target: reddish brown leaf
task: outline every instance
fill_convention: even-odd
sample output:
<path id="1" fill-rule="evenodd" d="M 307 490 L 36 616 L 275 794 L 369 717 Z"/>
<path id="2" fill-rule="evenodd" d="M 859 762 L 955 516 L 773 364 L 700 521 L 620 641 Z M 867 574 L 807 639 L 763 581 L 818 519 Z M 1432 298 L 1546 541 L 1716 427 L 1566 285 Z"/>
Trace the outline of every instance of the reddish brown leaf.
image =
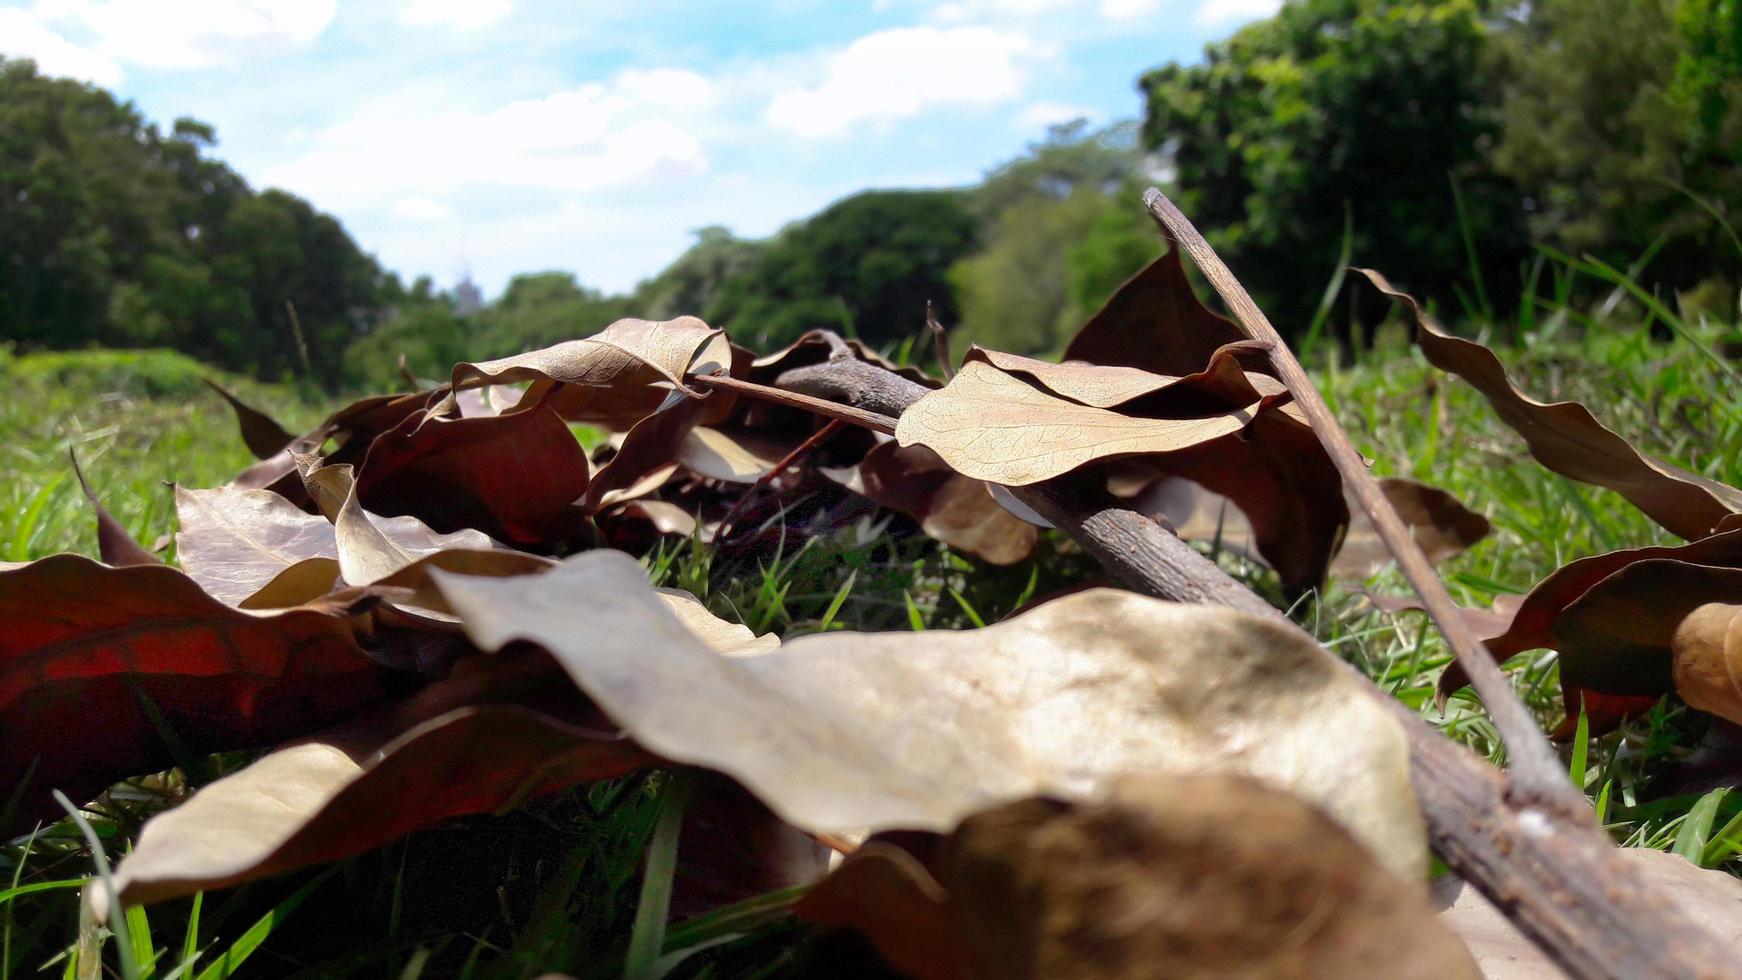
<path id="1" fill-rule="evenodd" d="M 1491 654 L 1502 660 L 1529 649 L 1554 647 L 1555 625 L 1564 610 L 1600 582 L 1624 568 L 1643 561 L 1665 560 L 1723 567 L 1742 567 L 1742 526 L 1679 546 L 1630 549 L 1577 559 L 1556 570 L 1531 590 L 1512 613 L 1477 628 Z M 1438 686 L 1443 697 L 1459 689 L 1469 682 L 1463 670 L 1453 663 L 1443 673 Z"/>
<path id="2" fill-rule="evenodd" d="M 1125 282 L 1069 343 L 1064 358 L 1106 365 L 1129 365 L 1159 374 L 1185 375 L 1202 369 L 1220 346 L 1249 339 L 1233 322 L 1209 310 L 1198 299 L 1186 275 L 1178 248 L 1173 248 Z"/>
<path id="3" fill-rule="evenodd" d="M 538 708 L 501 700 L 533 677 L 575 695 L 541 656 L 509 668 L 508 692 L 484 665 L 426 689 L 407 701 L 271 753 L 245 769 L 205 787 L 185 803 L 152 819 L 115 875 L 123 901 L 152 902 L 351 857 L 452 817 L 501 810 L 589 780 L 618 776 L 653 763 L 651 756 L 613 732 L 575 725 Z"/>
<path id="4" fill-rule="evenodd" d="M 1447 491 L 1408 478 L 1386 477 L 1378 481 L 1382 491 L 1428 560 L 1436 564 L 1463 552 L 1491 533 L 1491 524 L 1484 516 L 1471 510 Z M 1330 568 L 1332 576 L 1345 579 L 1365 579 L 1389 565 L 1393 558 L 1365 514 L 1352 507 L 1353 516 L 1347 534 Z"/>
<path id="5" fill-rule="evenodd" d="M 229 391 L 208 379 L 201 379 L 227 401 L 235 413 L 243 441 L 258 460 L 265 460 L 271 458 L 290 444 L 296 438 L 284 429 L 276 420 L 243 402 Z"/>
<path id="6" fill-rule="evenodd" d="M 397 689 L 398 678 L 363 654 L 346 619 L 303 609 L 261 616 L 238 611 L 209 596 L 181 572 L 160 565 L 111 568 L 78 556 L 59 554 L 0 574 L 0 711 L 0 773 L 20 774 L 36 766 L 20 814 L 26 820 L 58 813 L 49 795 L 56 788 L 79 800 L 86 800 L 118 779 L 168 767 L 177 761 L 150 716 L 155 709 L 191 753 L 257 747 L 310 731 Z"/>
<path id="7" fill-rule="evenodd" d="M 141 546 L 117 519 L 104 508 L 87 481 L 74 454 L 69 449 L 69 456 L 75 475 L 86 498 L 94 510 L 97 521 L 97 533 L 100 556 L 105 563 L 118 567 L 137 565 L 162 565 L 162 561 L 157 555 Z"/>
<path id="8" fill-rule="evenodd" d="M 1712 534 L 1721 520 L 1742 512 L 1742 491 L 1643 454 L 1598 421 L 1584 405 L 1575 402 L 1543 403 L 1527 397 L 1510 382 L 1502 362 L 1486 346 L 1449 334 L 1406 293 L 1395 288 L 1377 271 L 1357 268 L 1384 294 L 1405 302 L 1418 323 L 1417 343 L 1431 364 L 1461 378 L 1478 390 L 1489 402 L 1503 422 L 1523 437 L 1533 457 L 1547 468 L 1571 479 L 1615 490 L 1666 529 L 1688 540 Z"/>
<path id="9" fill-rule="evenodd" d="M 454 420 L 412 416 L 375 439 L 357 477 L 357 494 L 365 508 L 385 516 L 413 515 L 441 533 L 471 528 L 518 547 L 549 548 L 570 540 L 583 519 L 574 503 L 588 491 L 589 471 L 586 455 L 561 418 L 548 408 L 537 407 L 494 417 Z"/>
<path id="10" fill-rule="evenodd" d="M 974 980 L 981 977 L 962 938 L 959 914 L 948 893 L 919 860 L 900 847 L 873 841 L 847 857 L 839 868 L 806 894 L 794 909 L 800 916 L 823 925 L 854 929 L 866 935 L 888 963 L 917 980 Z"/>

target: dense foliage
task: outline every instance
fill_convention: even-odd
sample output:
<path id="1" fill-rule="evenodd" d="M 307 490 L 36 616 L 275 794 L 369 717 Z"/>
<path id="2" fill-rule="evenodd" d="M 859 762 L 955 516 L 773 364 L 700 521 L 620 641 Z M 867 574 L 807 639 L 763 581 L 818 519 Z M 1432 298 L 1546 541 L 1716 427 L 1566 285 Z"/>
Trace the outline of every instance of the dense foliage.
<path id="1" fill-rule="evenodd" d="M 233 170 L 206 155 L 216 138 L 210 127 L 185 118 L 163 133 L 131 106 L 92 86 L 41 76 L 30 62 L 0 60 L 0 336 L 30 346 L 166 346 L 197 352 L 228 367 L 274 377 L 298 371 L 336 382 L 345 345 L 371 327 L 394 286 L 374 260 L 357 247 L 336 219 L 283 191 L 254 192 Z"/>
<path id="2" fill-rule="evenodd" d="M 1742 250 L 1724 228 L 1742 202 L 1742 31 L 1736 0 L 1557 0 L 1508 4 L 1479 0 L 1293 0 L 1271 19 L 1253 24 L 1208 49 L 1203 64 L 1166 66 L 1146 76 L 1145 144 L 1171 161 L 1181 204 L 1205 228 L 1287 331 L 1309 320 L 1348 229 L 1355 263 L 1379 264 L 1444 302 L 1481 314 L 1511 304 L 1530 242 L 1594 253 L 1623 268 L 1660 248 L 1636 273 L 1647 282 L 1682 289 L 1710 279 L 1735 284 Z"/>

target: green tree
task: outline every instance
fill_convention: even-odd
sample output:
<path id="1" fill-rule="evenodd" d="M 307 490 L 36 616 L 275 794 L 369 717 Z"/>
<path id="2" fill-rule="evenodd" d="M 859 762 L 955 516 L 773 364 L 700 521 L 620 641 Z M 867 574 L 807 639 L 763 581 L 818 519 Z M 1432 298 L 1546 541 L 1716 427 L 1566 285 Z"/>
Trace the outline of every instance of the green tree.
<path id="1" fill-rule="evenodd" d="M 1734 219 L 1742 203 L 1742 48 L 1735 0 L 1538 0 L 1520 9 L 1495 49 L 1500 75 L 1505 78 L 1502 137 L 1492 153 L 1496 168 L 1526 188 L 1532 232 L 1544 240 L 1572 251 L 1595 251 L 1624 266 L 1659 242 L 1663 249 L 1642 274 L 1651 282 L 1682 287 L 1738 267 L 1739 256 L 1708 207 Z"/>
<path id="2" fill-rule="evenodd" d="M 209 125 L 179 119 L 166 135 L 133 108 L 96 87 L 40 75 L 30 61 L 0 59 L 0 337 L 31 347 L 168 345 L 228 367 L 279 377 L 306 369 L 325 384 L 338 383 L 345 346 L 369 331 L 380 316 L 390 284 L 374 259 L 362 252 L 335 219 L 281 190 L 255 193 L 226 165 L 205 155 L 216 139 Z M 302 331 L 300 344 L 289 311 L 294 308 Z"/>
<path id="3" fill-rule="evenodd" d="M 1297 0 L 1208 49 L 1203 65 L 1171 65 L 1145 75 L 1140 84 L 1148 99 L 1143 140 L 1170 164 L 1181 205 L 1258 297 L 1285 334 L 1303 329 L 1336 262 L 1347 214 L 1353 225 L 1355 261 L 1378 266 L 1414 289 L 1450 301 L 1456 284 L 1475 300 L 1477 283 L 1460 276 L 1470 268 L 1459 227 L 1472 230 L 1488 298 L 1508 296 L 1526 246 L 1517 188 L 1485 167 L 1484 152 L 1495 136 L 1495 83 L 1487 72 L 1489 31 L 1483 0 Z M 1453 179 L 1462 195 L 1462 216 L 1454 195 Z"/>
<path id="4" fill-rule="evenodd" d="M 637 316 L 660 321 L 681 315 L 701 316 L 709 310 L 724 284 L 735 276 L 746 273 L 756 264 L 766 247 L 761 243 L 739 239 L 724 227 L 710 226 L 697 231 L 697 242 L 656 276 L 640 283 L 632 296 Z"/>
<path id="5" fill-rule="evenodd" d="M 895 343 L 923 329 L 926 302 L 932 302 L 946 321 L 956 317 L 956 306 L 945 275 L 952 264 L 975 248 L 979 226 L 959 191 L 872 191 L 846 198 L 807 220 L 782 230 L 750 268 L 724 281 L 706 315 L 709 323 L 727 328 L 739 342 L 762 348 L 792 339 L 809 329 L 823 327 L 854 332 L 873 345 Z"/>

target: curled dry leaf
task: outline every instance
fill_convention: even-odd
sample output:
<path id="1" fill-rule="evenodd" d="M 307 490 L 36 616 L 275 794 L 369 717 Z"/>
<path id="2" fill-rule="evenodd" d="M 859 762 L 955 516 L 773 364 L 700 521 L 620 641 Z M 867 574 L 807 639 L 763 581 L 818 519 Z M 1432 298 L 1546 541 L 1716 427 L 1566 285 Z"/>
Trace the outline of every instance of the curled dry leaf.
<path id="1" fill-rule="evenodd" d="M 1709 603 L 1698 607 L 1682 620 L 1672 639 L 1674 685 L 1678 693 L 1689 705 L 1733 722 L 1742 722 L 1742 604 Z"/>
<path id="2" fill-rule="evenodd" d="M 1251 423 L 1257 402 L 1179 418 L 1135 416 L 1072 402 L 1033 385 L 984 361 L 968 362 L 945 387 L 924 396 L 903 413 L 895 431 L 900 446 L 922 445 L 931 449 L 962 475 L 1007 486 L 1022 486 L 1053 478 L 1095 461 L 1126 456 L 1169 453 L 1237 432 Z"/>
<path id="3" fill-rule="evenodd" d="M 553 714 L 550 706 L 514 703 L 536 685 L 566 687 L 541 655 L 517 657 L 508 667 L 472 665 L 406 701 L 266 755 L 243 770 L 206 786 L 184 803 L 149 820 L 130 855 L 116 869 L 116 883 L 124 902 L 153 902 L 351 857 L 452 817 L 500 810 L 586 781 L 621 775 L 654 762 L 646 753 L 614 733 L 563 720 L 586 712 L 578 701 Z"/>
<path id="4" fill-rule="evenodd" d="M 488 383 L 533 381 L 520 405 L 544 404 L 566 419 L 622 430 L 659 409 L 675 394 L 695 394 L 684 385 L 684 375 L 730 368 L 734 357 L 724 334 L 692 316 L 666 321 L 620 319 L 593 336 L 487 362 L 458 364 L 453 369 L 451 387 L 457 389 Z"/>
<path id="5" fill-rule="evenodd" d="M 916 518 L 927 535 L 958 550 L 999 566 L 1023 561 L 1032 553 L 1038 536 L 1036 526 L 1015 515 L 991 495 L 989 484 L 957 474 L 935 453 L 922 446 L 901 447 L 891 442 L 876 445 L 855 468 L 823 469 L 823 474 L 874 503 Z"/>
<path id="6" fill-rule="evenodd" d="M 1268 621 L 1223 609 L 1183 606 L 1104 588 L 1066 596 L 987 629 L 956 632 L 816 635 L 751 655 L 729 656 L 675 618 L 634 561 L 619 552 L 580 554 L 550 573 L 530 579 L 482 579 L 436 574 L 436 582 L 474 641 L 486 650 L 527 639 L 551 651 L 589 695 L 639 742 L 667 758 L 716 769 L 739 780 L 787 821 L 806 830 L 948 829 L 970 812 L 1032 794 L 1092 797 L 1123 772 L 1235 771 L 1284 786 L 1326 806 L 1393 869 L 1419 876 L 1424 866 L 1424 830 L 1409 783 L 1404 732 L 1321 648 Z"/>
<path id="7" fill-rule="evenodd" d="M 152 717 L 156 713 L 192 754 L 257 747 L 306 733 L 399 689 L 399 677 L 373 663 L 358 645 L 346 618 L 305 609 L 257 616 L 230 608 L 207 594 L 189 577 L 164 565 L 113 568 L 76 556 L 58 555 L 0 573 L 0 708 L 0 772 L 20 775 L 32 770 L 19 815 L 24 821 L 61 812 L 49 796 L 55 788 L 82 802 L 121 778 L 166 768 L 180 762 Z"/>
<path id="8" fill-rule="evenodd" d="M 896 968 L 928 980 L 965 978 L 1313 976 L 1478 977 L 1467 950 L 1439 923 L 1420 884 L 1393 875 L 1325 813 L 1289 794 L 1239 776 L 1205 775 L 1136 778 L 1120 782 L 1107 800 L 1075 804 L 1049 799 L 1026 799 L 971 816 L 939 844 L 935 872 L 887 844 L 852 856 L 798 905 L 799 913 L 828 924 L 852 926 L 867 935 Z M 1409 956 L 1398 954 L 1398 936 L 1409 937 Z"/>
<path id="9" fill-rule="evenodd" d="M 1469 623 L 1498 661 L 1527 650 L 1556 647 L 1556 624 L 1567 607 L 1615 573 L 1640 562 L 1659 560 L 1718 567 L 1742 567 L 1742 526 L 1724 527 L 1710 537 L 1673 547 L 1632 548 L 1573 560 L 1553 571 L 1522 599 L 1507 599 L 1507 608 Z M 1469 682 L 1469 678 L 1454 662 L 1439 679 L 1439 693 L 1446 697 Z M 1417 607 L 1405 600 L 1401 607 Z"/>
<path id="10" fill-rule="evenodd" d="M 1242 386 L 1254 388 L 1274 410 L 1260 411 L 1250 427 L 1241 433 L 1149 461 L 1155 476 L 1181 476 L 1235 501 L 1253 527 L 1256 549 L 1291 590 L 1318 585 L 1350 519 L 1338 472 L 1296 405 L 1282 402 L 1284 387 L 1272 372 L 1262 346 L 1246 336 L 1239 326 L 1204 306 L 1191 287 L 1176 247 L 1124 284 L 1068 345 L 1064 357 L 1100 365 L 1129 367 L 1160 375 L 1193 376 L 1194 386 L 1228 395 Z"/>
<path id="11" fill-rule="evenodd" d="M 698 425 L 687 433 L 677 450 L 676 459 L 681 465 L 698 476 L 731 483 L 752 484 L 770 474 L 776 466 L 798 443 L 784 444 L 765 433 L 746 429 L 722 430 Z"/>
<path id="12" fill-rule="evenodd" d="M 1524 438 L 1532 456 L 1548 469 L 1571 479 L 1616 491 L 1667 530 L 1691 541 L 1712 533 L 1722 519 L 1742 512 L 1742 491 L 1641 453 L 1623 438 L 1600 423 L 1584 405 L 1574 402 L 1545 403 L 1529 398 L 1511 383 L 1500 359 L 1483 345 L 1451 335 L 1417 304 L 1412 296 L 1395 288 L 1377 271 L 1358 268 L 1380 291 L 1407 304 L 1418 323 L 1417 343 L 1430 363 L 1467 381 L 1486 398 L 1502 421 Z"/>
<path id="13" fill-rule="evenodd" d="M 1560 980 L 1568 975 L 1554 964 L 1493 905 L 1468 884 L 1450 875 L 1433 883 L 1433 903 L 1441 909 L 1438 919 L 1464 942 L 1487 980 Z M 1630 863 L 1654 886 L 1654 891 L 1668 899 L 1677 917 L 1711 933 L 1715 938 L 1733 948 L 1742 943 L 1742 882 L 1722 871 L 1704 870 L 1673 853 L 1641 848 L 1619 848 L 1621 859 Z"/>
<path id="14" fill-rule="evenodd" d="M 567 542 L 577 531 L 584 516 L 575 504 L 588 490 L 589 468 L 585 453 L 560 416 L 542 405 L 488 418 L 446 419 L 412 416 L 375 438 L 357 475 L 356 493 L 364 507 L 383 516 L 415 516 L 440 533 L 472 529 L 521 548 L 551 548 Z"/>

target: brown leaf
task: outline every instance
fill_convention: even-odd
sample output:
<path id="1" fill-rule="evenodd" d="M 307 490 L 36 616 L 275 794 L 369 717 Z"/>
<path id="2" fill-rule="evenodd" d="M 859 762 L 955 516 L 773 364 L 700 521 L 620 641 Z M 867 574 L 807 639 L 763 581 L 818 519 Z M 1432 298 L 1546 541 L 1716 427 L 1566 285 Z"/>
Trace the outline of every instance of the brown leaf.
<path id="1" fill-rule="evenodd" d="M 1615 490 L 1671 533 L 1692 540 L 1710 535 L 1722 519 L 1742 512 L 1742 491 L 1640 453 L 1623 438 L 1601 424 L 1584 405 L 1575 402 L 1543 403 L 1530 398 L 1510 383 L 1502 362 L 1486 346 L 1449 334 L 1407 294 L 1395 288 L 1377 271 L 1357 268 L 1384 294 L 1405 302 L 1418 321 L 1417 343 L 1432 365 L 1459 376 L 1478 390 L 1489 402 L 1503 422 L 1523 437 L 1533 457 L 1547 468 L 1570 479 Z"/>
<path id="2" fill-rule="evenodd" d="M 590 471 L 584 451 L 561 418 L 547 407 L 535 407 L 495 417 L 453 420 L 412 416 L 375 439 L 357 476 L 357 496 L 368 510 L 386 516 L 416 516 L 438 532 L 455 532 L 470 528 L 517 547 L 550 548 L 565 542 L 576 532 L 583 516 L 574 503 L 587 492 Z"/>
<path id="3" fill-rule="evenodd" d="M 1734 722 L 1742 722 L 1742 638 L 1742 605 L 1711 603 L 1697 608 L 1683 619 L 1672 638 L 1673 678 L 1677 693 L 1691 706 Z"/>
<path id="4" fill-rule="evenodd" d="M 1487 980 L 1557 980 L 1567 976 L 1478 891 L 1454 876 L 1447 876 L 1434 883 L 1434 903 L 1441 908 L 1438 919 L 1464 941 Z M 1673 914 L 1734 947 L 1742 942 L 1742 882 L 1722 871 L 1704 870 L 1672 853 L 1640 848 L 1620 848 L 1622 859 L 1634 864 L 1660 895 L 1665 895 L 1673 907 Z"/>
<path id="5" fill-rule="evenodd" d="M 770 437 L 767 433 L 743 429 L 721 430 L 698 425 L 686 434 L 677 450 L 676 461 L 697 476 L 731 483 L 752 484 L 771 473 L 776 465 L 797 446 L 796 442 L 788 444 Z"/>
<path id="6" fill-rule="evenodd" d="M 1272 411 L 1262 411 L 1244 432 L 1150 461 L 1156 476 L 1180 476 L 1235 501 L 1254 528 L 1255 547 L 1291 590 L 1318 585 L 1350 518 L 1337 470 L 1297 406 L 1285 402 Z M 1205 307 L 1186 278 L 1177 247 L 1125 284 L 1067 347 L 1065 358 L 1135 368 L 1159 375 L 1195 376 L 1189 386 L 1220 392 L 1223 399 L 1246 386 L 1261 392 L 1267 405 L 1285 398 L 1262 349 L 1236 325 Z"/>
<path id="7" fill-rule="evenodd" d="M 228 402 L 236 416 L 243 441 L 258 460 L 267 460 L 291 444 L 295 437 L 284 429 L 276 420 L 243 402 L 229 391 L 208 379 L 201 379 L 211 388 Z"/>
<path id="8" fill-rule="evenodd" d="M 544 404 L 569 421 L 586 422 L 620 430 L 658 410 L 675 396 L 697 395 L 683 384 L 686 373 L 706 373 L 732 367 L 733 355 L 724 334 L 694 317 L 686 316 L 667 321 L 618 320 L 593 336 L 487 362 L 456 364 L 450 385 L 456 389 L 487 383 L 534 381 L 520 405 Z"/>
<path id="9" fill-rule="evenodd" d="M 1284 792 L 1239 776 L 1204 775 L 1134 778 L 1120 782 L 1108 799 L 1076 804 L 1030 798 L 971 816 L 939 845 L 936 874 L 891 848 L 846 863 L 799 904 L 800 914 L 860 929 L 898 967 L 921 977 L 1049 978 L 1397 976 L 1426 978 L 1479 976 L 1462 945 L 1435 920 L 1422 888 L 1389 872 L 1325 813 Z M 1410 956 L 1398 957 L 1398 936 L 1409 937 Z"/>
<path id="10" fill-rule="evenodd" d="M 99 553 L 104 563 L 118 567 L 137 565 L 163 565 L 162 559 L 139 544 L 126 529 L 101 503 L 87 481 L 75 455 L 69 450 L 71 464 L 82 491 L 96 516 Z"/>
<path id="11" fill-rule="evenodd" d="M 1202 369 L 1222 345 L 1250 339 L 1233 322 L 1209 310 L 1198 299 L 1186 275 L 1177 246 L 1126 281 L 1070 342 L 1063 357 L 1103 365 L 1129 365 L 1158 374 L 1185 375 Z"/>
<path id="12" fill-rule="evenodd" d="M 1026 559 L 1032 552 L 1039 535 L 1036 527 L 1011 513 L 991 496 L 988 484 L 957 474 L 932 451 L 922 446 L 901 447 L 892 442 L 876 445 L 855 468 L 822 470 L 825 475 L 876 504 L 917 518 L 925 534 L 956 549 L 996 565 L 1011 565 Z"/>
<path id="13" fill-rule="evenodd" d="M 208 785 L 182 804 L 149 820 L 130 855 L 116 869 L 116 884 L 124 902 L 154 902 L 351 857 L 456 816 L 498 811 L 586 781 L 622 775 L 655 761 L 632 743 L 610 732 L 574 725 L 535 707 L 501 702 L 495 678 L 466 675 L 429 687 L 410 700 L 271 753 L 241 771 Z"/>
<path id="14" fill-rule="evenodd" d="M 1484 516 L 1469 509 L 1447 491 L 1408 478 L 1386 477 L 1378 481 L 1384 495 L 1403 522 L 1426 558 L 1436 564 L 1463 552 L 1491 533 L 1491 524 Z M 1331 576 L 1343 579 L 1364 580 L 1392 563 L 1392 556 L 1363 512 L 1351 502 L 1352 519 L 1342 545 L 1329 569 Z"/>
<path id="15" fill-rule="evenodd" d="M 1409 787 L 1403 730 L 1323 649 L 1272 623 L 1224 609 L 1182 606 L 1103 588 L 1067 596 L 981 631 L 874 634 L 831 633 L 800 638 L 776 649 L 731 656 L 681 624 L 635 562 L 619 552 L 595 551 L 577 556 L 548 574 L 526 579 L 478 579 L 436 574 L 436 581 L 475 643 L 489 650 L 523 638 L 549 649 L 590 696 L 640 743 L 668 758 L 719 770 L 739 780 L 787 821 L 812 832 L 897 828 L 942 831 L 973 811 L 1039 792 L 1082 798 L 1123 772 L 1240 771 L 1292 788 L 1327 805 L 1394 868 L 1420 875 L 1424 859 L 1422 822 Z"/>
<path id="16" fill-rule="evenodd" d="M 933 450 L 958 472 L 972 478 L 1009 486 L 1022 486 L 1052 478 L 1101 459 L 1174 452 L 1243 430 L 1252 420 L 1257 404 L 1208 411 L 1190 418 L 1155 418 L 1127 415 L 1066 400 L 982 361 L 969 361 L 945 387 L 927 394 L 905 411 L 897 424 L 896 439 L 901 446 L 922 445 Z"/>
<path id="17" fill-rule="evenodd" d="M 325 558 L 336 562 L 327 580 L 329 586 L 336 575 L 337 550 L 332 526 L 322 515 L 306 513 L 280 494 L 261 489 L 247 490 L 230 487 L 192 489 L 177 487 L 175 493 L 179 530 L 176 537 L 178 559 L 190 577 L 215 598 L 230 605 L 240 605 L 294 565 L 311 558 Z"/>
<path id="18" fill-rule="evenodd" d="M 1568 719 L 1577 720 L 1580 690 L 1652 701 L 1673 689 L 1671 644 L 1678 626 L 1692 611 L 1709 602 L 1742 602 L 1742 568 L 1720 568 L 1655 558 L 1630 565 L 1599 582 L 1563 611 L 1554 624 L 1554 648 L 1559 652 Z"/>
<path id="19" fill-rule="evenodd" d="M 164 565 L 111 568 L 78 556 L 57 555 L 0 574 L 0 707 L 0 773 L 22 774 L 36 766 L 20 812 L 24 820 L 60 813 L 49 797 L 55 788 L 84 801 L 120 778 L 167 768 L 178 761 L 150 717 L 156 712 L 192 753 L 257 747 L 307 732 L 395 690 L 400 680 L 363 654 L 346 619 L 303 609 L 259 616 L 237 611 L 206 594 L 189 577 Z"/>
<path id="20" fill-rule="evenodd" d="M 1565 609 L 1610 575 L 1642 561 L 1665 560 L 1722 567 L 1742 567 L 1742 525 L 1680 546 L 1630 549 L 1576 559 L 1553 572 L 1534 587 L 1512 611 L 1476 627 L 1488 650 L 1501 661 L 1525 650 L 1555 647 L 1555 624 Z M 1442 675 L 1438 686 L 1443 697 L 1468 684 L 1467 675 L 1454 663 Z"/>
<path id="21" fill-rule="evenodd" d="M 830 851 L 810 836 L 779 820 L 748 792 L 730 780 L 712 773 L 692 772 L 686 775 L 688 786 L 669 913 L 673 920 L 682 920 L 776 890 L 812 884 L 827 874 Z"/>

